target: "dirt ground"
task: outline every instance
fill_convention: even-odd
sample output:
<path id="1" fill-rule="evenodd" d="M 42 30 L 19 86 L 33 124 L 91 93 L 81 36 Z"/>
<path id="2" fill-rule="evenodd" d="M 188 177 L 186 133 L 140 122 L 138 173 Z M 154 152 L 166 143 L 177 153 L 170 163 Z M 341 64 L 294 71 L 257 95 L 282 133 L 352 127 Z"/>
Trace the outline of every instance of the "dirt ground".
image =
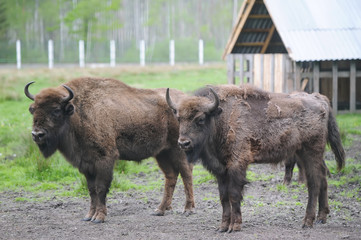
<path id="1" fill-rule="evenodd" d="M 266 165 L 253 165 L 250 170 L 262 179 L 272 174 L 274 177 L 263 180 L 253 181 L 246 186 L 245 199 L 242 205 L 243 224 L 241 232 L 225 233 L 219 233 L 215 231 L 220 222 L 221 214 L 221 208 L 218 198 L 217 183 L 212 181 L 194 186 L 196 205 L 196 213 L 187 217 L 182 214 L 185 199 L 182 182 L 178 182 L 173 200 L 173 210 L 168 211 L 164 217 L 150 215 L 160 202 L 163 190 L 159 189 L 149 192 L 132 191 L 124 192 L 114 192 L 108 198 L 108 215 L 104 224 L 79 221 L 88 212 L 89 198 L 65 198 L 52 197 L 47 193 L 3 192 L 0 196 L 0 239 L 129 239 L 133 240 L 142 239 L 286 239 L 361 239 L 361 202 L 339 193 L 345 190 L 352 190 L 359 187 L 361 183 L 351 184 L 337 188 L 329 185 L 329 197 L 331 212 L 326 224 L 316 225 L 311 229 L 301 229 L 307 201 L 307 189 L 294 183 L 285 190 L 276 189 L 283 181 L 283 168 Z M 346 150 L 348 158 L 352 158 L 361 163 L 361 155 L 360 140 L 355 140 L 353 145 Z M 18 197 L 25 197 L 35 201 L 23 202 L 14 201 Z M 335 161 L 332 153 L 326 153 L 326 161 Z M 142 176 L 135 176 L 138 182 L 142 182 Z M 45 197 L 52 200 L 40 201 L 36 200 Z M 297 173 L 294 174 L 293 182 L 297 182 Z M 330 178 L 335 179 L 341 177 L 337 175 Z M 162 178 L 160 171 L 158 176 Z"/>

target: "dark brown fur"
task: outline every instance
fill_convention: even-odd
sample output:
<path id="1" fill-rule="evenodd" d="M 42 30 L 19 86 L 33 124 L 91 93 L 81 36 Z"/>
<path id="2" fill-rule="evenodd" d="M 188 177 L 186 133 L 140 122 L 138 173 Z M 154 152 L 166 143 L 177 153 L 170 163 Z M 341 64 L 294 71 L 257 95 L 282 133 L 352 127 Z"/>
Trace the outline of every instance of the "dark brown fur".
<path id="1" fill-rule="evenodd" d="M 120 159 L 138 161 L 154 156 L 165 175 L 165 186 L 163 200 L 156 211 L 155 215 L 164 215 L 165 210 L 171 209 L 172 195 L 180 172 L 185 186 L 186 199 L 185 212 L 190 213 L 194 207 L 192 183 L 192 165 L 187 162 L 185 154 L 180 150 L 177 144 L 179 125 L 164 99 L 165 89 L 149 90 L 132 88 L 119 81 L 111 79 L 79 78 L 65 84 L 74 91 L 74 98 L 69 102 L 64 102 L 63 98 L 69 95 L 68 91 L 62 86 L 45 89 L 35 96 L 35 102 L 31 105 L 29 110 L 33 115 L 33 137 L 44 156 L 48 157 L 58 150 L 64 155 L 66 159 L 86 177 L 91 200 L 90 209 L 83 220 L 98 222 L 103 222 L 107 213 L 106 204 L 106 198 L 112 179 L 115 160 Z M 184 94 L 178 91 L 172 93 L 181 98 Z M 46 133 L 45 137 L 39 134 Z"/>
<path id="2" fill-rule="evenodd" d="M 200 159 L 205 167 L 217 177 L 221 202 L 223 210 L 222 219 L 219 231 L 240 231 L 242 220 L 240 206 L 244 186 L 247 182 L 246 173 L 248 165 L 252 163 L 269 163 L 276 164 L 296 156 L 300 165 L 304 169 L 307 181 L 309 195 L 306 213 L 303 223 L 303 227 L 312 227 L 314 222 L 317 202 L 319 203 L 318 222 L 325 223 L 329 209 L 327 193 L 327 169 L 323 159 L 326 143 L 329 142 L 334 153 L 340 170 L 344 165 L 345 155 L 341 142 L 338 129 L 328 100 L 325 96 L 318 94 L 295 93 L 291 94 L 276 94 L 266 92 L 249 85 L 239 87 L 232 85 L 214 86 L 215 96 L 208 87 L 197 91 L 194 96 L 185 98 L 178 104 L 174 104 L 167 98 L 168 104 L 174 109 L 180 122 L 180 134 L 178 142 L 185 151 L 188 159 L 192 163 Z M 217 95 L 219 100 L 219 106 L 210 112 L 212 105 L 217 107 Z"/>

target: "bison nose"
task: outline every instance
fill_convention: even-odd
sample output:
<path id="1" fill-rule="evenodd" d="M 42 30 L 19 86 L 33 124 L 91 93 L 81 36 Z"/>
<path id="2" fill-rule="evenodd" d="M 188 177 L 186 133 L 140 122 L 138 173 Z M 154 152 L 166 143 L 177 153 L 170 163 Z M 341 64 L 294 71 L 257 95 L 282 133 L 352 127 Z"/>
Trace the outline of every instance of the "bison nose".
<path id="1" fill-rule="evenodd" d="M 183 149 L 188 149 L 191 145 L 191 141 L 189 140 L 180 140 L 182 139 L 178 140 L 178 145 Z"/>
<path id="2" fill-rule="evenodd" d="M 35 142 L 40 142 L 44 139 L 45 135 L 45 132 L 43 131 L 32 131 L 32 137 Z"/>

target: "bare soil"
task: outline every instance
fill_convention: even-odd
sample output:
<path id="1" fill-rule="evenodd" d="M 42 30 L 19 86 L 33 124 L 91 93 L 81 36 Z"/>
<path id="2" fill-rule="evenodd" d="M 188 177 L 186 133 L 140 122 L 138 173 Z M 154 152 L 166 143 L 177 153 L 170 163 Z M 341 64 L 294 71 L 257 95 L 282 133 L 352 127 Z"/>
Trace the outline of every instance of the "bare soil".
<path id="1" fill-rule="evenodd" d="M 135 191 L 121 192 L 113 192 L 108 198 L 108 214 L 105 223 L 99 224 L 81 221 L 88 209 L 89 198 L 60 197 L 52 197 L 51 193 L 3 192 L 0 196 L 0 239 L 152 239 L 288 239 L 361 239 L 361 193 L 357 192 L 356 197 L 349 197 L 340 193 L 360 189 L 361 182 L 337 187 L 329 184 L 329 198 L 331 211 L 326 224 L 316 225 L 311 229 L 301 229 L 307 201 L 307 189 L 296 184 L 292 184 L 286 188 L 279 187 L 283 180 L 283 168 L 266 165 L 254 165 L 250 169 L 258 180 L 252 182 L 246 186 L 245 199 L 242 205 L 243 224 L 241 232 L 225 233 L 217 233 L 216 229 L 220 222 L 221 210 L 216 182 L 212 181 L 194 186 L 194 190 L 196 202 L 196 213 L 189 216 L 182 215 L 185 200 L 183 187 L 180 179 L 177 185 L 173 200 L 173 210 L 168 211 L 164 217 L 150 215 L 160 202 L 162 195 L 162 189 L 158 189 L 148 192 Z M 352 146 L 346 149 L 348 159 L 352 158 L 361 164 L 361 154 L 360 141 L 356 138 Z M 146 184 L 146 178 L 140 175 L 134 176 L 140 184 Z M 327 161 L 334 161 L 333 153 L 327 152 L 325 157 Z M 25 197 L 34 200 L 24 202 L 14 201 L 18 197 Z M 332 175 L 330 179 L 339 179 L 342 174 Z M 346 176 L 351 177 L 361 173 L 356 171 Z M 294 173 L 293 182 L 297 182 L 297 173 Z M 160 179 L 162 174 L 158 172 Z"/>

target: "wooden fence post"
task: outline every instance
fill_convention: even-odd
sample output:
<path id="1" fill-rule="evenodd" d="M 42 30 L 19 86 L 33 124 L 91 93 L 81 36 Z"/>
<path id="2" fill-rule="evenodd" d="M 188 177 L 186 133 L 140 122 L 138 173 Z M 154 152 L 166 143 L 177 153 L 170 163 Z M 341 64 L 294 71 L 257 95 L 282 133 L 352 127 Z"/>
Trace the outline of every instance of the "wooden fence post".
<path id="1" fill-rule="evenodd" d="M 110 43 L 110 65 L 111 67 L 115 67 L 116 61 L 116 55 L 115 40 L 111 40 Z"/>
<path id="2" fill-rule="evenodd" d="M 17 69 L 21 69 L 21 45 L 20 40 L 17 40 L 16 43 L 16 53 L 17 65 Z"/>
<path id="3" fill-rule="evenodd" d="M 141 66 L 145 66 L 145 40 L 141 40 L 140 43 L 140 47 L 139 45 L 140 51 L 140 64 Z"/>
<path id="4" fill-rule="evenodd" d="M 79 65 L 82 69 L 85 65 L 85 61 L 84 46 L 84 40 L 79 40 Z"/>
<path id="5" fill-rule="evenodd" d="M 170 53 L 169 52 L 170 60 L 170 65 L 173 66 L 174 66 L 175 62 L 175 44 L 173 39 L 171 40 L 170 41 L 170 45 L 169 49 Z"/>
<path id="6" fill-rule="evenodd" d="M 48 40 L 48 68 L 51 69 L 53 68 L 54 59 L 54 55 L 53 42 L 52 40 Z"/>
<path id="7" fill-rule="evenodd" d="M 204 44 L 202 39 L 200 39 L 199 42 L 199 54 L 198 52 L 199 64 L 202 65 L 203 65 L 204 61 Z"/>

